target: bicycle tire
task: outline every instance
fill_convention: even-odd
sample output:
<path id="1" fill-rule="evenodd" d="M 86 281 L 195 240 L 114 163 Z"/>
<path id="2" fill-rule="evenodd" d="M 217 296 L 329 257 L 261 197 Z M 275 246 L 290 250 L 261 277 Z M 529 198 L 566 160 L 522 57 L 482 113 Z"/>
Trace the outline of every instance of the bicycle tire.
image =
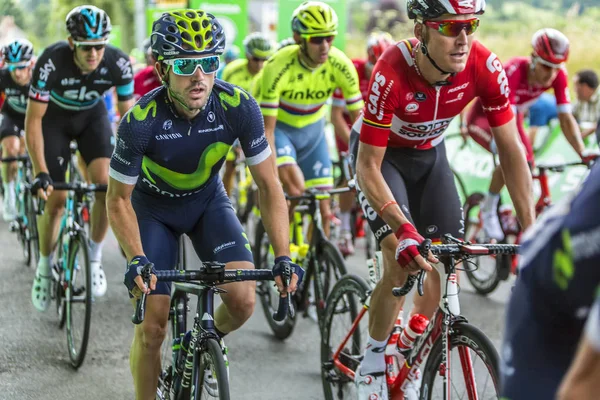
<path id="1" fill-rule="evenodd" d="M 497 256 L 495 259 L 494 270 L 487 276 L 482 276 L 480 267 L 481 263 L 484 258 L 478 257 L 472 261 L 478 267 L 475 269 L 466 267 L 465 272 L 470 283 L 476 291 L 478 293 L 485 296 L 493 292 L 497 287 L 501 280 L 498 273 L 498 263 L 502 256 Z M 473 222 L 471 219 L 471 214 L 477 212 L 485 196 L 481 193 L 477 192 L 469 196 L 463 208 L 465 217 L 464 224 L 465 228 L 465 239 L 475 243 L 479 242 L 476 236 L 470 234 L 471 230 L 474 226 Z"/>
<path id="2" fill-rule="evenodd" d="M 78 369 L 84 361 L 88 343 L 91 321 L 92 295 L 91 267 L 89 259 L 88 244 L 87 238 L 84 231 L 80 229 L 75 236 L 70 239 L 69 246 L 68 269 L 71 278 L 67 286 L 66 295 L 67 342 L 71 364 L 73 368 Z M 74 279 L 78 276 L 77 265 L 85 270 L 85 285 L 81 299 L 85 306 L 83 330 L 80 345 L 75 343 L 72 319 L 73 312 L 72 307 L 74 302 L 72 296 L 77 293 L 81 293 L 82 289 L 73 285 L 78 283 Z M 80 262 L 76 263 L 77 250 L 81 250 L 83 255 L 83 266 Z"/>
<path id="3" fill-rule="evenodd" d="M 39 250 L 39 241 L 37 225 L 37 214 L 35 209 L 33 200 L 32 196 L 29 192 L 26 197 L 26 212 L 25 214 L 27 218 L 27 228 L 29 232 L 29 237 L 32 245 L 33 257 L 35 259 L 36 265 L 39 260 L 40 255 Z"/>
<path id="4" fill-rule="evenodd" d="M 214 377 L 217 381 L 218 393 L 217 398 L 221 400 L 230 400 L 230 395 L 229 380 L 227 368 L 223 355 L 223 350 L 215 338 L 207 338 L 201 345 L 199 351 L 196 351 L 196 362 L 194 370 L 192 374 L 195 390 L 191 397 L 192 400 L 198 400 L 202 399 L 202 393 L 206 390 L 209 394 L 211 389 L 205 388 L 204 381 L 206 369 L 209 366 L 214 367 Z"/>
<path id="5" fill-rule="evenodd" d="M 347 275 L 347 271 L 343 257 L 337 246 L 324 237 L 319 243 L 317 247 L 316 257 L 314 261 L 318 264 L 313 277 L 313 285 L 315 297 L 315 303 L 319 325 L 321 325 L 328 295 L 331 291 L 336 282 L 340 280 L 343 276 Z M 326 262 L 327 267 L 323 269 L 323 262 Z"/>
<path id="6" fill-rule="evenodd" d="M 329 296 L 323 322 L 321 349 L 321 376 L 325 399 L 331 400 L 344 398 L 342 390 L 344 385 L 350 385 L 353 389 L 354 383 L 346 375 L 340 374 L 332 364 L 331 358 L 335 350 L 332 346 L 338 346 L 338 343 L 332 344 L 331 334 L 334 317 L 346 309 L 349 311 L 348 323 L 351 325 L 359 314 L 361 305 L 365 302 L 369 294 L 370 288 L 365 280 L 354 274 L 348 274 L 336 283 Z M 345 361 L 344 365 L 355 370 L 358 366 L 365 338 L 362 337 L 361 329 L 356 329 L 351 338 L 350 351 L 343 351 L 340 358 Z M 338 306 L 340 300 L 344 302 L 342 310 Z M 336 389 L 337 396 L 334 398 L 334 389 Z M 357 297 L 349 296 L 349 292 Z M 356 398 L 351 394 L 348 398 Z"/>
<path id="7" fill-rule="evenodd" d="M 450 351 L 458 346 L 464 346 L 472 350 L 480 357 L 491 376 L 496 393 L 499 399 L 499 356 L 494 346 L 489 338 L 480 330 L 476 327 L 466 322 L 459 322 L 451 325 L 450 343 Z M 439 377 L 442 366 L 442 341 L 441 336 L 433 345 L 423 371 L 423 377 L 420 391 L 422 400 L 432 400 L 435 377 Z M 477 398 L 490 398 L 480 396 Z"/>
<path id="8" fill-rule="evenodd" d="M 173 364 L 173 338 L 179 336 L 181 340 L 187 329 L 187 296 L 182 292 L 179 296 L 171 298 L 168 322 L 169 325 L 166 336 L 161 346 L 161 365 L 157 388 L 156 400 L 162 400 L 171 399 L 172 390 L 174 389 L 173 384 L 173 368 L 176 368 Z M 183 310 L 182 318 L 179 318 L 179 310 Z M 181 344 L 179 344 L 179 353 L 181 350 Z"/>
<path id="9" fill-rule="evenodd" d="M 273 286 L 273 282 L 267 281 L 257 282 L 257 294 L 260 300 L 262 308 L 268 323 L 275 337 L 281 340 L 288 338 L 294 330 L 297 318 L 297 312 L 292 319 L 288 314 L 285 319 L 281 322 L 273 320 L 273 315 L 276 310 L 279 295 L 277 291 Z M 270 246 L 266 231 L 260 219 L 257 224 L 254 246 L 254 254 L 255 268 L 260 269 L 271 269 L 272 262 L 269 262 L 269 248 Z M 295 300 L 297 296 L 291 297 Z"/>

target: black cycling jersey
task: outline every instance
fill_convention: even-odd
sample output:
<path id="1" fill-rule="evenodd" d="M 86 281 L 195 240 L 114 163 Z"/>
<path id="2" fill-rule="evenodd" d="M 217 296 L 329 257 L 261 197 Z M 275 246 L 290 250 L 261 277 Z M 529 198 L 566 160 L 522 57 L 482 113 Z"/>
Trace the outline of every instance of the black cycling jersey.
<path id="1" fill-rule="evenodd" d="M 27 107 L 27 99 L 29 91 L 29 84 L 22 86 L 16 83 L 12 78 L 8 69 L 0 69 L 0 92 L 4 92 L 6 96 L 1 112 L 7 112 L 14 111 L 11 116 L 15 117 L 19 114 L 24 115 Z"/>
<path id="2" fill-rule="evenodd" d="M 205 107 L 192 121 L 180 117 L 170 101 L 164 87 L 158 88 L 143 96 L 133 108 L 124 116 L 118 129 L 116 148 L 110 164 L 110 176 L 120 182 L 133 185 L 137 183 L 137 189 L 159 197 L 180 197 L 198 193 L 214 179 L 218 179 L 218 173 L 232 144 L 239 138 L 248 165 L 255 165 L 267 159 L 271 153 L 264 131 L 263 119 L 256 101 L 242 89 L 223 81 L 216 80 Z"/>
<path id="3" fill-rule="evenodd" d="M 502 356 L 502 396 L 507 400 L 555 398 L 555 393 L 575 354 L 585 323 L 598 292 L 600 281 L 600 226 L 600 165 L 595 165 L 580 191 L 571 201 L 567 197 L 544 213 L 538 222 L 525 233 L 522 247 L 519 274 L 508 308 Z M 597 333 L 600 329 L 596 318 L 588 329 Z"/>
<path id="4" fill-rule="evenodd" d="M 29 93 L 29 97 L 33 100 L 46 103 L 51 101 L 63 109 L 74 111 L 85 110 L 92 108 L 102 100 L 102 95 L 111 88 L 115 86 L 119 102 L 133 98 L 133 74 L 129 57 L 122 51 L 110 45 L 106 46 L 103 58 L 98 67 L 93 72 L 83 75 L 73 60 L 73 51 L 65 40 L 47 47 L 37 61 L 34 70 Z"/>

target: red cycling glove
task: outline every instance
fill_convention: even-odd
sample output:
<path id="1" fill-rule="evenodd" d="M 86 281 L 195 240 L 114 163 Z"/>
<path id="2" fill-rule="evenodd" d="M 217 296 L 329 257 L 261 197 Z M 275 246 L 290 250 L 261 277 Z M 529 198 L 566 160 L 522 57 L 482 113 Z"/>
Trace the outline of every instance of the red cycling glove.
<path id="1" fill-rule="evenodd" d="M 406 223 L 401 225 L 395 234 L 399 242 L 397 246 L 395 256 L 397 261 L 401 267 L 406 268 L 412 260 L 414 260 L 416 256 L 420 255 L 418 247 L 425 239 L 419 234 L 414 226 L 410 223 Z"/>

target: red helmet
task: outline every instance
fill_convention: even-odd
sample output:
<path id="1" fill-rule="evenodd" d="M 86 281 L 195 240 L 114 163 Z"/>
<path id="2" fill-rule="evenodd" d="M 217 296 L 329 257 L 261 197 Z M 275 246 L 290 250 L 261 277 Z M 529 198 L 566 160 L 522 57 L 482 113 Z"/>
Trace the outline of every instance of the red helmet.
<path id="1" fill-rule="evenodd" d="M 535 57 L 544 64 L 554 68 L 559 68 L 561 64 L 567 61 L 569 53 L 569 39 L 562 33 L 556 29 L 546 28 L 537 31 L 533 36 L 532 41 L 533 52 Z"/>
<path id="2" fill-rule="evenodd" d="M 467 1 L 463 0 L 407 0 L 407 14 L 410 20 L 420 18 L 423 20 L 428 20 L 438 18 L 445 14 L 459 15 L 472 14 L 483 14 L 485 10 L 486 2 L 485 0 L 471 0 Z"/>
<path id="3" fill-rule="evenodd" d="M 367 42 L 367 49 L 368 59 L 371 64 L 375 64 L 384 51 L 389 47 L 394 45 L 395 42 L 390 34 L 386 33 L 372 33 L 369 38 Z"/>

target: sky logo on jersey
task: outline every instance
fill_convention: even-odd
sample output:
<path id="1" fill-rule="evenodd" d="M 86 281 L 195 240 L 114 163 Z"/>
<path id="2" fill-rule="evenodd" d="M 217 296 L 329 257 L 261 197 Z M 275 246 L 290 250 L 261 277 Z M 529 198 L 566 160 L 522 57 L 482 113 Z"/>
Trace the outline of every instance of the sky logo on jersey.
<path id="1" fill-rule="evenodd" d="M 500 88 L 501 94 L 508 98 L 509 94 L 509 85 L 506 73 L 504 70 L 501 62 L 494 53 L 491 53 L 486 61 L 486 66 L 488 70 L 492 73 L 498 72 L 499 73 L 498 77 L 497 82 Z"/>
<path id="2" fill-rule="evenodd" d="M 371 92 L 369 95 L 368 111 L 372 114 L 375 115 L 377 119 L 381 121 L 383 118 L 383 109 L 379 107 L 379 102 L 381 95 L 381 88 L 385 85 L 387 81 L 385 77 L 378 71 L 375 76 L 375 78 L 371 87 Z"/>
<path id="3" fill-rule="evenodd" d="M 101 94 L 97 91 L 93 90 L 88 92 L 86 86 L 84 86 L 79 89 L 67 90 L 64 91 L 63 96 L 67 99 L 73 100 L 81 102 L 88 101 L 92 101 L 97 99 L 101 97 Z"/>
<path id="4" fill-rule="evenodd" d="M 133 78 L 133 75 L 130 61 L 125 59 L 126 58 L 121 57 L 117 62 L 117 66 L 121 69 L 122 75 L 122 79 L 129 79 Z"/>
<path id="5" fill-rule="evenodd" d="M 51 72 L 56 71 L 56 68 L 52 60 L 53 59 L 48 59 L 48 60 L 40 70 L 39 74 L 40 80 L 45 81 L 47 81 L 48 77 Z"/>

